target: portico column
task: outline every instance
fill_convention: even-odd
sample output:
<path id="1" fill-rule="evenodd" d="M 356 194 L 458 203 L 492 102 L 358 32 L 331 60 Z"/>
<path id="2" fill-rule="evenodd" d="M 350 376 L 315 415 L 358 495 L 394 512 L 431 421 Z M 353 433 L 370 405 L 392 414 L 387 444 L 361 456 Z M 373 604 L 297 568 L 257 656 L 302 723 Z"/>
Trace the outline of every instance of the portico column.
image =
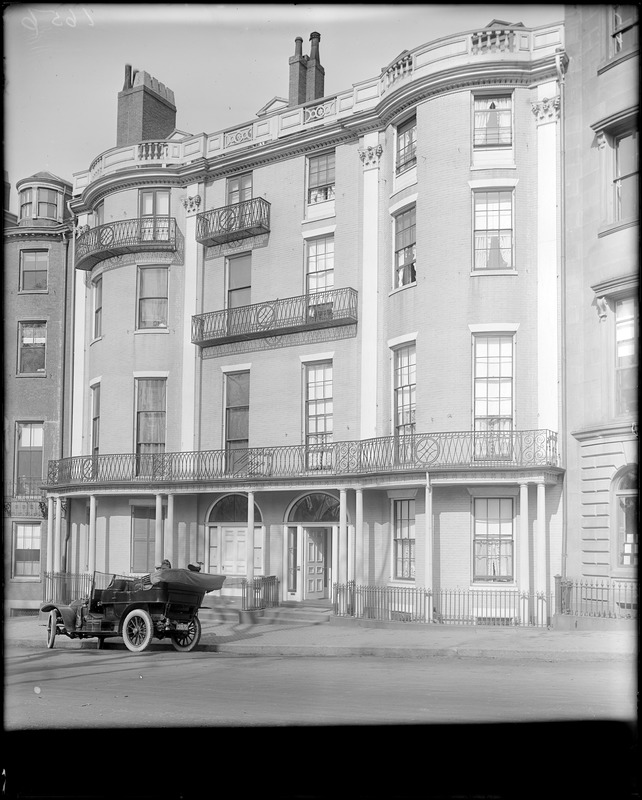
<path id="1" fill-rule="evenodd" d="M 53 534 L 54 522 L 54 498 L 50 496 L 47 500 L 48 505 L 47 524 L 47 572 L 54 572 L 54 538 Z"/>
<path id="2" fill-rule="evenodd" d="M 96 495 L 90 495 L 89 533 L 87 566 L 89 574 L 93 574 L 96 567 Z"/>
<path id="3" fill-rule="evenodd" d="M 174 513 L 174 494 L 168 494 L 167 499 L 167 509 L 166 530 L 166 534 L 164 538 L 164 557 L 168 559 L 174 568 L 173 541 Z"/>
<path id="4" fill-rule="evenodd" d="M 247 530 L 246 545 L 246 573 L 248 581 L 252 581 L 254 577 L 254 492 L 248 492 Z"/>
<path id="5" fill-rule="evenodd" d="M 355 540 L 354 573 L 354 579 L 357 584 L 364 584 L 363 545 L 363 489 L 356 489 L 355 498 Z"/>
<path id="6" fill-rule="evenodd" d="M 535 589 L 542 592 L 546 591 L 546 530 L 545 507 L 545 484 L 542 482 L 537 482 L 537 526 L 535 548 Z"/>
<path id="7" fill-rule="evenodd" d="M 155 517 L 155 565 L 160 565 L 163 559 L 163 543 L 162 520 L 162 495 L 157 493 L 155 500 L 156 500 Z"/>
<path id="8" fill-rule="evenodd" d="M 61 529 L 62 507 L 61 497 L 55 497 L 55 517 L 54 540 L 54 572 L 61 572 Z"/>
<path id="9" fill-rule="evenodd" d="M 426 589 L 434 591 L 433 560 L 434 536 L 433 532 L 432 495 L 432 488 L 430 478 L 430 474 L 426 472 L 425 499 L 425 542 L 424 565 L 424 584 Z M 429 610 L 432 619 L 432 606 Z"/>
<path id="10" fill-rule="evenodd" d="M 528 485 L 525 480 L 519 483 L 519 534 L 517 544 L 518 565 L 517 570 L 518 587 L 521 595 L 528 595 L 530 591 L 529 560 L 528 511 Z M 527 597 L 523 597 L 521 602 L 520 615 L 524 623 L 528 624 L 532 611 Z"/>
<path id="11" fill-rule="evenodd" d="M 345 583 L 347 580 L 347 512 L 346 503 L 346 489 L 340 489 L 339 529 L 339 563 L 338 567 L 339 577 L 339 583 Z"/>

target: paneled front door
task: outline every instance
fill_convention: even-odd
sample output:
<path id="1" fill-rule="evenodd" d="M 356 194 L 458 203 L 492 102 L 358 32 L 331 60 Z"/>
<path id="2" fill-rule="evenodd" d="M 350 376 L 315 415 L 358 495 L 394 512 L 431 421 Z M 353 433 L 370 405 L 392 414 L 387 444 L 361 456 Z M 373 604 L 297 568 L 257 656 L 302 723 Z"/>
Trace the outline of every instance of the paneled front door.
<path id="1" fill-rule="evenodd" d="M 306 528 L 304 532 L 305 540 L 305 574 L 304 599 L 311 600 L 323 599 L 327 597 L 327 557 L 328 529 L 322 528 Z"/>

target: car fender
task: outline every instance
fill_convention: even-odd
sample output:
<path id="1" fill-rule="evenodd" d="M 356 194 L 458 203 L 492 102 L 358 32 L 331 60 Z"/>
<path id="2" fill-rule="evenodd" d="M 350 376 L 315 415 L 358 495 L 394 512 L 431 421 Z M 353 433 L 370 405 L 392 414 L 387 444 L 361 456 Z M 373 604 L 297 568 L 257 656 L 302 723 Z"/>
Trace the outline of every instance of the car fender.
<path id="1" fill-rule="evenodd" d="M 56 609 L 62 617 L 65 629 L 70 632 L 74 632 L 76 629 L 76 610 L 68 606 L 58 605 L 50 603 L 41 606 L 41 612 L 47 612 Z"/>

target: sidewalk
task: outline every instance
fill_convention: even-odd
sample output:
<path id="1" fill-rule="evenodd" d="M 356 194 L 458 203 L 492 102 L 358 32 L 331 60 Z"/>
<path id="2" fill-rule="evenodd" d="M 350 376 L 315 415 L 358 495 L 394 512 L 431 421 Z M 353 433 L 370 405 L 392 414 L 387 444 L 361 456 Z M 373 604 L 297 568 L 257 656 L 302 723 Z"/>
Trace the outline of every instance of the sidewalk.
<path id="1" fill-rule="evenodd" d="M 227 620 L 202 619 L 202 638 L 196 650 L 225 654 L 255 656 L 369 656 L 403 658 L 474 658 L 573 661 L 590 660 L 635 662 L 637 658 L 637 631 L 561 631 L 532 628 L 506 628 L 426 625 L 407 623 L 401 627 L 363 627 L 356 624 L 333 624 L 327 616 L 319 615 L 320 622 L 302 621 L 243 623 Z M 4 627 L 5 648 L 14 647 L 45 649 L 46 619 L 31 617 L 13 618 L 6 621 Z M 96 649 L 96 639 L 77 640 L 58 635 L 54 648 Z M 105 649 L 126 649 L 120 637 L 105 641 Z M 163 647 L 172 647 L 168 640 L 153 640 L 147 652 Z"/>

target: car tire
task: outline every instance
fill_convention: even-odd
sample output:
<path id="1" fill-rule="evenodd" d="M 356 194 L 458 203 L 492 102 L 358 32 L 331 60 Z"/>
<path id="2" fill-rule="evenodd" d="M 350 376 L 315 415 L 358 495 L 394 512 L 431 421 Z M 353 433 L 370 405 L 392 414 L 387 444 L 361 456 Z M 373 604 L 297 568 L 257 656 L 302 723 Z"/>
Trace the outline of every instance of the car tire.
<path id="1" fill-rule="evenodd" d="M 57 632 L 58 613 L 55 608 L 49 612 L 47 623 L 46 642 L 48 649 L 53 649 Z"/>
<path id="2" fill-rule="evenodd" d="M 174 631 L 171 638 L 174 649 L 180 652 L 188 652 L 194 649 L 199 643 L 201 636 L 201 624 L 199 618 L 196 616 L 189 622 L 187 631 Z"/>
<path id="3" fill-rule="evenodd" d="M 147 611 L 143 609 L 134 609 L 127 614 L 124 621 L 122 629 L 122 634 L 125 645 L 131 652 L 141 652 L 146 649 L 152 639 L 154 629 L 151 617 Z"/>

